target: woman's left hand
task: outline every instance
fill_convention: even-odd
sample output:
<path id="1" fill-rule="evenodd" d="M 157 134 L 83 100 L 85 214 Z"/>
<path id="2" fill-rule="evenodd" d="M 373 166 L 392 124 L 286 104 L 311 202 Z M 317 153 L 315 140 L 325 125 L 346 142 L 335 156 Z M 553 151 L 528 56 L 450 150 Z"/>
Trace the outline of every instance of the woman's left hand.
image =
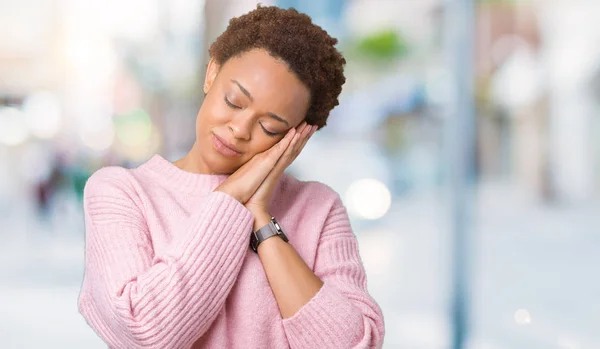
<path id="1" fill-rule="evenodd" d="M 262 216 L 267 216 L 269 213 L 269 205 L 275 187 L 284 171 L 297 157 L 307 142 L 317 129 L 317 126 L 309 125 L 303 121 L 297 128 L 296 133 L 285 151 L 264 181 L 244 205 L 254 214 L 255 218 Z"/>

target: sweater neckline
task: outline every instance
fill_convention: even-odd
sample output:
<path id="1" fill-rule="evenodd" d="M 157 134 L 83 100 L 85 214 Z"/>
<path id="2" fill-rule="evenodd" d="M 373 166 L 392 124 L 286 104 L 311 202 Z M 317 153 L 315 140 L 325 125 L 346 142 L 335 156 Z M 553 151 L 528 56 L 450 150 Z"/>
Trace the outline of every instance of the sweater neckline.
<path id="1" fill-rule="evenodd" d="M 200 194 L 212 191 L 230 176 L 227 174 L 203 174 L 195 173 L 183 170 L 178 167 L 158 154 L 155 154 L 145 163 L 138 168 L 142 170 L 147 169 L 162 183 L 173 186 L 186 192 Z"/>

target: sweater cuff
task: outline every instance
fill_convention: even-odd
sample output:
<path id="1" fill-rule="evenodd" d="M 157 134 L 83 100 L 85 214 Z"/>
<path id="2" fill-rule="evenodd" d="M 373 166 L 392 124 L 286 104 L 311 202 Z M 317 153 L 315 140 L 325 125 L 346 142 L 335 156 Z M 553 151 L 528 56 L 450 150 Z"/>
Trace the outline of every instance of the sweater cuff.
<path id="1" fill-rule="evenodd" d="M 333 286 L 326 282 L 312 299 L 307 303 L 295 314 L 291 317 L 283 320 L 283 325 L 289 342 L 292 348 L 348 348 L 361 341 L 364 330 L 364 325 L 361 312 L 350 301 L 343 293 Z"/>
<path id="2" fill-rule="evenodd" d="M 218 191 L 208 193 L 203 199 L 203 202 L 199 204 L 202 208 L 192 215 L 190 225 L 187 227 L 186 232 L 174 240 L 172 246 L 172 251 L 183 251 L 183 256 L 188 257 L 197 255 L 199 250 L 209 247 L 213 252 L 217 251 L 219 246 L 223 244 L 228 245 L 237 245 L 239 240 L 247 240 L 249 245 L 249 240 L 254 218 L 251 212 L 242 204 L 237 200 L 228 194 Z M 174 256 L 181 256 L 181 253 L 175 253 Z"/>

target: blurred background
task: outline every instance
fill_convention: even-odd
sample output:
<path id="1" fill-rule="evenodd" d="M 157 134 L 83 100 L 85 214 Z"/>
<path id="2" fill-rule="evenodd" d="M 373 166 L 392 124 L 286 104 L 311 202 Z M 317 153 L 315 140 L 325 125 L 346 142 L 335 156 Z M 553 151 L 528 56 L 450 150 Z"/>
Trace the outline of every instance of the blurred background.
<path id="1" fill-rule="evenodd" d="M 322 0 L 318 1 L 266 0 L 260 2 L 299 9 L 340 40 L 339 47 L 347 59 L 347 83 L 327 127 L 314 136 L 289 171 L 300 179 L 322 181 L 341 193 L 352 220 L 367 273 L 369 290 L 384 310 L 387 331 L 384 348 L 437 349 L 447 348 L 496 349 L 600 349 L 600 283 L 595 266 L 600 265 L 600 131 L 600 2 L 593 0 Z M 77 311 L 76 301 L 83 274 L 83 216 L 81 199 L 84 183 L 94 171 L 106 165 L 136 166 L 158 153 L 173 161 L 186 154 L 194 140 L 193 125 L 201 100 L 208 45 L 226 28 L 228 19 L 254 9 L 257 1 L 239 0 L 117 0 L 95 1 L 58 0 L 0 1 L 0 340 L 2 348 L 105 348 Z"/>

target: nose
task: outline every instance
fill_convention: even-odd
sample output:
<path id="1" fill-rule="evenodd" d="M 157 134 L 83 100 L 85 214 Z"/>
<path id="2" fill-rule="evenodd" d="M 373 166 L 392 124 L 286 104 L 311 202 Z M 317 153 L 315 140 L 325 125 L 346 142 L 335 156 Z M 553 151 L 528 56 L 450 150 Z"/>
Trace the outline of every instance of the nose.
<path id="1" fill-rule="evenodd" d="M 239 113 L 235 115 L 229 123 L 228 126 L 233 136 L 238 139 L 249 141 L 250 139 L 252 123 L 253 117 L 248 113 Z"/>

